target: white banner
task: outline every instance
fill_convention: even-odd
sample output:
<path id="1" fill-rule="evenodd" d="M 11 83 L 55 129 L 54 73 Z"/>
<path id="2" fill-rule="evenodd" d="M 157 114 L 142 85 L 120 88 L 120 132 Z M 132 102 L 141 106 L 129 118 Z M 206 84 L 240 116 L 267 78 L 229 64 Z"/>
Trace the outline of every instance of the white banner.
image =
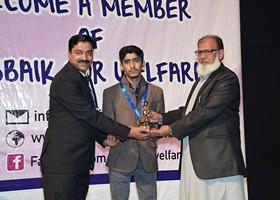
<path id="1" fill-rule="evenodd" d="M 40 162 L 39 158 L 47 124 L 47 113 L 49 101 L 49 87 L 54 76 L 68 60 L 68 41 L 71 36 L 78 33 L 83 33 L 95 37 L 97 41 L 97 49 L 94 56 L 93 73 L 93 79 L 98 100 L 101 107 L 103 89 L 118 82 L 120 74 L 118 60 L 118 53 L 120 48 L 129 44 L 137 45 L 144 51 L 146 64 L 146 68 L 143 74 L 146 80 L 164 89 L 166 111 L 177 108 L 185 103 L 191 87 L 197 77 L 194 70 L 196 59 L 194 52 L 197 48 L 197 42 L 199 38 L 207 34 L 217 34 L 223 39 L 225 50 L 224 64 L 235 72 L 239 76 L 242 92 L 240 34 L 239 1 L 231 0 L 127 0 L 28 0 L 0 0 L 0 88 L 1 92 L 0 109 L 0 138 L 0 192 L 41 188 Z M 180 153 L 180 142 L 176 139 L 161 139 L 158 143 L 159 181 L 168 180 L 178 180 L 178 172 Z M 108 149 L 97 146 L 95 169 L 92 173 L 91 181 L 92 185 L 108 183 L 107 170 L 105 166 Z M 241 100 L 240 112 L 241 120 L 242 143 L 244 151 L 244 138 L 243 105 Z M 164 194 L 165 190 L 158 190 L 159 195 Z"/>

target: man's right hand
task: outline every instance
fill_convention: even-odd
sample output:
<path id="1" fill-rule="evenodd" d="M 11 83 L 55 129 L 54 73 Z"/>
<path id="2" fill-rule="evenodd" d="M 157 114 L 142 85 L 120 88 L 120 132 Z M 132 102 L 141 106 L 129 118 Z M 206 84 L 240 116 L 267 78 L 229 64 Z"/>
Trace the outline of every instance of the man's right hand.
<path id="1" fill-rule="evenodd" d="M 148 118 L 149 122 L 155 123 L 160 122 L 162 122 L 162 115 L 156 112 L 152 111 L 150 111 L 148 115 Z"/>
<path id="2" fill-rule="evenodd" d="M 150 135 L 149 130 L 146 129 L 142 127 L 130 127 L 131 129 L 128 135 L 129 138 L 131 138 L 139 140 L 146 140 L 150 138 Z"/>

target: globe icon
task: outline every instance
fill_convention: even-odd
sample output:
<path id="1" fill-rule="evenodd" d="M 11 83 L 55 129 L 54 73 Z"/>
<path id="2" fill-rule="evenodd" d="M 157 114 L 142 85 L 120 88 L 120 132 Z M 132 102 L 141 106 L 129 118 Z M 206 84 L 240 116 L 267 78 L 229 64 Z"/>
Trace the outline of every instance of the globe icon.
<path id="1" fill-rule="evenodd" d="M 17 130 L 12 130 L 14 131 L 9 132 L 6 137 L 6 143 L 11 147 L 15 148 L 19 147 L 24 143 L 25 137 L 23 133 Z"/>

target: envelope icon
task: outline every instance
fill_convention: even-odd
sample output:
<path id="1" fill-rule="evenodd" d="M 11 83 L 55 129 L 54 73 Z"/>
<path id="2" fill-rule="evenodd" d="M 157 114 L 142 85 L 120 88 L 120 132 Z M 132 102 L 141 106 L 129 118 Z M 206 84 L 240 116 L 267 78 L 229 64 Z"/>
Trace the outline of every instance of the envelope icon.
<path id="1" fill-rule="evenodd" d="M 6 110 L 6 122 L 7 126 L 9 124 L 29 124 L 29 111 L 27 110 Z"/>

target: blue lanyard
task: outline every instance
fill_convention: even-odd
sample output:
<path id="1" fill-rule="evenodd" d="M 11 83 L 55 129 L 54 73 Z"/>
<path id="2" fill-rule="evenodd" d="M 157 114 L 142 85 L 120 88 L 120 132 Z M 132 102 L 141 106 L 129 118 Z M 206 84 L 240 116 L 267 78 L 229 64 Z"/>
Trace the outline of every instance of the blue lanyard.
<path id="1" fill-rule="evenodd" d="M 90 91 L 93 101 L 94 107 L 95 107 L 97 111 L 101 111 L 100 110 L 97 105 L 96 98 L 93 91 L 93 87 L 92 89 L 93 86 L 91 85 L 90 78 L 91 77 L 87 76 L 86 77 Z"/>
<path id="2" fill-rule="evenodd" d="M 142 118 L 142 116 L 140 112 L 138 110 L 136 106 L 135 106 L 133 101 L 127 92 L 127 91 L 122 82 L 120 82 L 120 86 L 127 100 L 130 104 L 130 105 L 135 113 L 139 118 Z M 146 100 L 147 95 L 148 91 L 148 84 L 146 81 L 146 86 L 143 97 L 142 102 L 142 108 L 144 105 L 144 103 Z"/>
<path id="3" fill-rule="evenodd" d="M 98 108 L 97 107 L 95 97 L 92 89 L 90 87 L 90 91 L 93 101 L 94 107 Z"/>

